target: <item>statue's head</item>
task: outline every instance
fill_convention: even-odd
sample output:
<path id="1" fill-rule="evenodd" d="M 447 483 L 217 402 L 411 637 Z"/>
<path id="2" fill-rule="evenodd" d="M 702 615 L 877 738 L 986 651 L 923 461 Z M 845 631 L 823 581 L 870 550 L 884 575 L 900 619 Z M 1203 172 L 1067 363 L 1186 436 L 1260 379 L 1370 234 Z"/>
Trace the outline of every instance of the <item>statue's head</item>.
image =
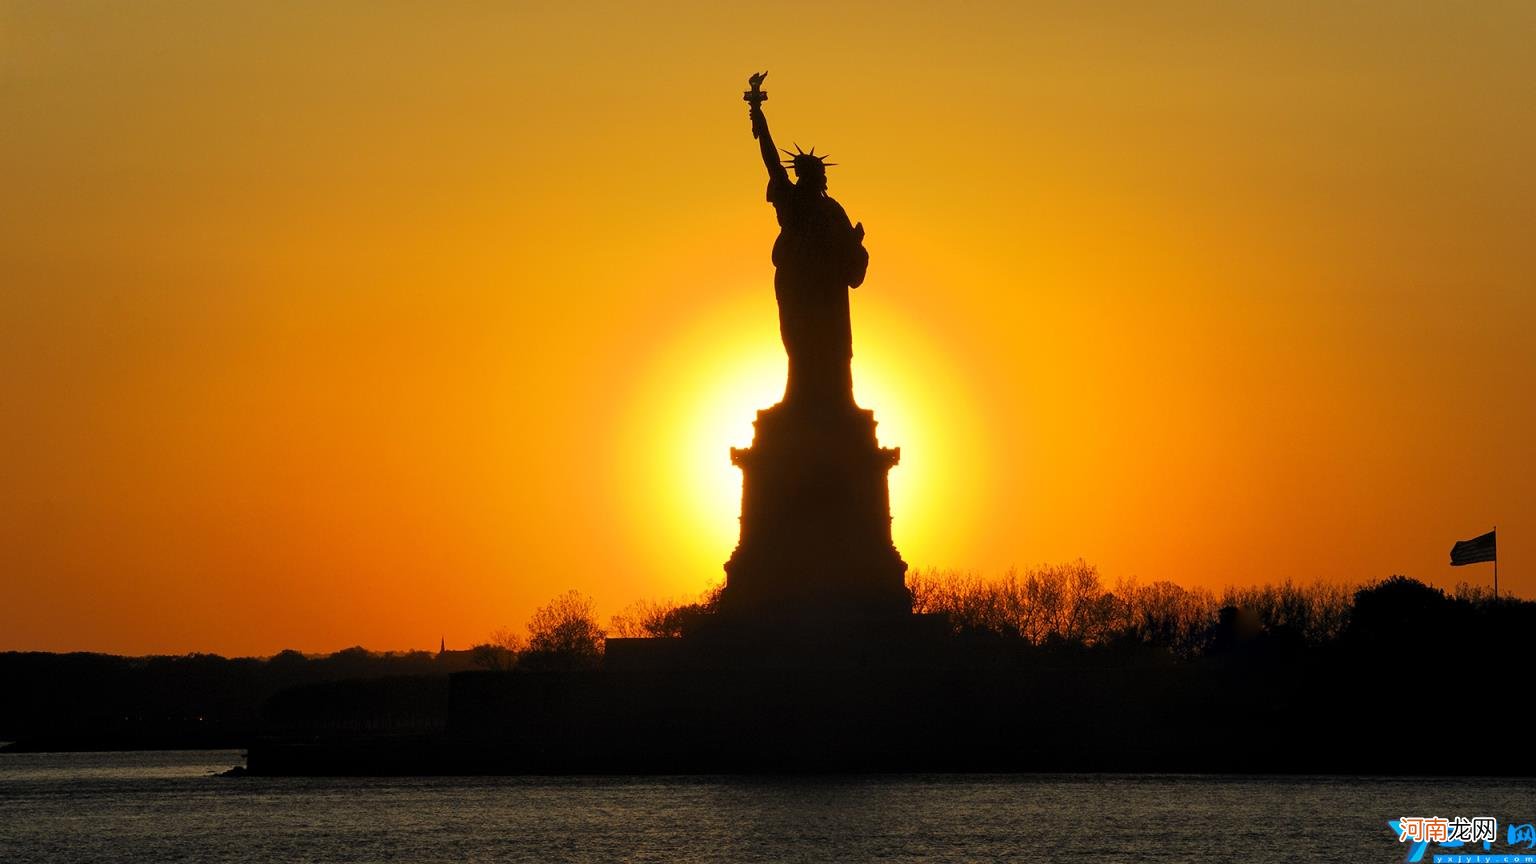
<path id="1" fill-rule="evenodd" d="M 783 151 L 790 157 L 783 161 L 795 171 L 797 187 L 823 193 L 827 187 L 827 179 L 826 168 L 837 163 L 826 162 L 826 155 L 817 155 L 813 146 L 810 152 L 804 152 L 796 145 L 796 152 Z"/>

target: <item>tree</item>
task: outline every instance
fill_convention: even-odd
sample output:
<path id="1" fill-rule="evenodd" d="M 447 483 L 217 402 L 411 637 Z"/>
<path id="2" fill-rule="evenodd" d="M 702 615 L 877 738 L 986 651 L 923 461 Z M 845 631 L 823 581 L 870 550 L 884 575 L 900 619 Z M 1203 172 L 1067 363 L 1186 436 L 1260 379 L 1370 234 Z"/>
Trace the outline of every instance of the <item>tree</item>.
<path id="1" fill-rule="evenodd" d="M 709 588 L 694 603 L 681 603 L 677 601 L 636 601 L 610 619 L 610 632 L 621 638 L 680 638 L 703 626 L 717 610 L 722 585 Z"/>
<path id="2" fill-rule="evenodd" d="M 529 636 L 528 657 L 541 665 L 576 666 L 594 665 L 601 656 L 606 633 L 598 626 L 593 600 L 577 591 L 571 590 L 555 598 L 547 605 L 537 610 L 528 623 Z"/>
<path id="3" fill-rule="evenodd" d="M 508 628 L 502 627 L 493 631 L 488 642 L 477 645 L 472 648 L 473 661 L 475 666 L 492 671 L 508 671 L 515 666 L 520 655 L 527 650 L 527 642 L 518 634 Z"/>
<path id="4" fill-rule="evenodd" d="M 610 618 L 610 632 L 620 638 L 652 638 L 671 634 L 664 632 L 666 618 L 674 612 L 678 604 L 668 601 L 637 600 Z"/>
<path id="5" fill-rule="evenodd" d="M 1447 638 L 1445 634 L 1454 633 L 1459 621 L 1453 620 L 1454 604 L 1438 589 L 1411 578 L 1395 575 L 1388 579 L 1360 589 L 1355 593 L 1353 609 L 1346 636 L 1357 643 L 1388 651 L 1409 651 L 1415 654 L 1428 654 L 1434 645 L 1443 648 L 1447 646 L 1426 637 L 1430 634 L 1439 634 L 1450 646 L 1456 643 L 1456 637 Z"/>

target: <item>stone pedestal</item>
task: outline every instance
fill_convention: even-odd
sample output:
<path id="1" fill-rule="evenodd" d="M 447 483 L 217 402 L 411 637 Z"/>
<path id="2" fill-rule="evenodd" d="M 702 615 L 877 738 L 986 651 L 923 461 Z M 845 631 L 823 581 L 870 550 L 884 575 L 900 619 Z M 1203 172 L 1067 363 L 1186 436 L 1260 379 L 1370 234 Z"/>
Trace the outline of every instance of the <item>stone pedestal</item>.
<path id="1" fill-rule="evenodd" d="M 744 472 L 740 540 L 726 567 L 727 579 L 720 610 L 731 618 L 768 626 L 886 620 L 910 615 L 912 601 L 903 581 L 907 566 L 893 546 L 887 476 L 899 459 L 899 450 L 879 447 L 872 412 L 849 404 L 844 407 L 778 405 L 758 412 L 752 446 L 731 451 L 732 462 Z"/>

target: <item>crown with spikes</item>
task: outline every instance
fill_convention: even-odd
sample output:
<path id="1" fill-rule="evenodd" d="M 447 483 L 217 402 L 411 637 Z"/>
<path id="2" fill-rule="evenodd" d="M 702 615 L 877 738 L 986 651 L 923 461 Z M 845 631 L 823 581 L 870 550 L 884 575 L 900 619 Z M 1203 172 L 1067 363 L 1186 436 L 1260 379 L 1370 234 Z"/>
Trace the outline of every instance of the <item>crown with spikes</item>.
<path id="1" fill-rule="evenodd" d="M 789 158 L 780 161 L 787 165 L 794 167 L 797 175 L 805 173 L 807 169 L 818 170 L 837 165 L 826 161 L 828 155 L 816 155 L 814 145 L 809 152 L 801 151 L 798 144 L 794 144 L 795 152 L 780 148 Z"/>

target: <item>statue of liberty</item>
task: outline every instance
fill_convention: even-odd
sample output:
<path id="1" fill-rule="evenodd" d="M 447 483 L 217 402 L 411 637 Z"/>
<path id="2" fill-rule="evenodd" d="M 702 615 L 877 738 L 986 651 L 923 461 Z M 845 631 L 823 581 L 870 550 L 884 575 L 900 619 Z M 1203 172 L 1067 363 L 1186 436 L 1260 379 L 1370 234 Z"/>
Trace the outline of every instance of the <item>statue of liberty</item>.
<path id="1" fill-rule="evenodd" d="M 750 90 L 743 94 L 768 175 L 767 200 L 774 206 L 780 231 L 772 251 L 781 337 L 788 357 L 788 371 L 784 401 L 785 407 L 854 408 L 851 369 L 852 350 L 848 290 L 862 284 L 868 263 L 862 224 L 852 225 L 843 208 L 827 194 L 826 155 L 799 151 L 779 150 L 773 142 L 761 104 L 768 96 L 759 88 L 767 73 L 759 73 L 749 78 Z M 796 180 L 791 182 L 785 165 L 794 169 Z M 789 157 L 781 161 L 780 151 Z"/>
<path id="2" fill-rule="evenodd" d="M 757 412 L 751 447 L 731 449 L 731 461 L 742 470 L 742 502 L 739 543 L 725 566 L 727 580 L 720 607 L 741 633 L 763 626 L 765 633 L 785 633 L 803 625 L 843 633 L 856 621 L 895 621 L 910 616 L 912 603 L 904 581 L 906 566 L 893 544 L 887 474 L 899 462 L 900 448 L 880 448 L 873 412 L 856 405 L 852 389 L 849 289 L 863 283 L 868 262 L 862 224 L 852 224 L 842 207 L 827 194 L 826 157 L 795 148 L 782 162 L 761 107 L 768 95 L 760 87 L 766 73 L 751 76 L 744 98 L 768 175 L 767 200 L 774 206 L 780 230 L 772 252 L 780 330 L 789 364 L 783 401 Z"/>

